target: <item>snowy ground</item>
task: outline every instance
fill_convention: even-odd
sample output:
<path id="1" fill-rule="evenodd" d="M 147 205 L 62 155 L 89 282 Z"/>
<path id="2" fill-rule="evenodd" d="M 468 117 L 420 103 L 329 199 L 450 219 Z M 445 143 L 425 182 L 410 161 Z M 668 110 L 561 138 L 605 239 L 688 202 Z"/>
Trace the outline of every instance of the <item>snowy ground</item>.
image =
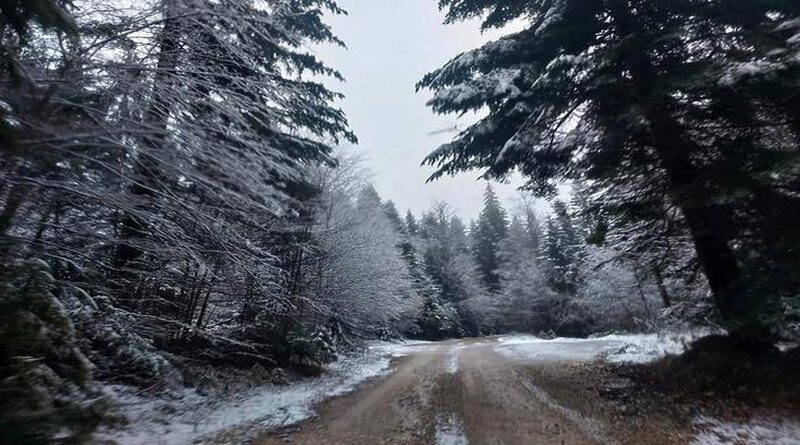
<path id="1" fill-rule="evenodd" d="M 101 430 L 94 436 L 94 442 L 102 444 L 115 443 L 122 445 L 174 445 L 192 443 L 214 443 L 221 434 L 231 435 L 236 443 L 243 443 L 246 438 L 266 429 L 292 425 L 314 416 L 313 406 L 323 400 L 351 392 L 367 380 L 391 372 L 390 363 L 393 358 L 406 355 L 416 348 L 425 347 L 421 342 L 407 342 L 399 343 L 377 342 L 369 345 L 366 353 L 343 358 L 331 366 L 325 375 L 287 386 L 268 385 L 237 397 L 224 400 L 204 396 L 191 389 L 171 394 L 170 399 L 139 396 L 129 387 L 109 385 L 108 389 L 120 403 L 122 414 L 130 421 L 126 428 L 114 430 Z"/>
<path id="2" fill-rule="evenodd" d="M 459 418 L 452 414 L 448 416 L 439 418 L 437 422 L 435 435 L 436 445 L 468 445 L 469 441 L 465 435 L 463 422 Z"/>
<path id="3" fill-rule="evenodd" d="M 762 445 L 766 444 L 773 445 L 795 445 L 800 444 L 800 422 L 795 420 L 776 418 L 755 418 L 747 422 L 727 422 L 706 418 L 699 418 L 696 426 L 699 432 L 690 445 Z"/>
<path id="4" fill-rule="evenodd" d="M 463 343 L 461 343 L 451 348 L 447 356 L 446 365 L 446 372 L 450 374 L 455 374 L 459 371 L 459 366 L 458 359 L 459 351 L 465 347 Z"/>
<path id="5" fill-rule="evenodd" d="M 680 354 L 685 351 L 686 345 L 697 339 L 710 334 L 710 331 L 696 331 L 691 333 L 669 334 L 612 335 L 587 339 L 559 338 L 548 340 L 528 335 L 507 336 L 499 338 L 495 350 L 510 359 L 527 362 L 577 362 L 601 359 L 614 363 L 648 363 L 668 355 Z M 800 445 L 800 421 L 778 417 L 757 417 L 745 422 L 734 422 L 704 417 L 700 417 L 694 422 L 696 434 L 690 445 Z"/>
<path id="6" fill-rule="evenodd" d="M 599 358 L 615 363 L 649 363 L 670 354 L 679 354 L 684 352 L 686 345 L 696 339 L 708 334 L 708 331 L 676 334 L 640 334 L 614 335 L 585 339 L 565 338 L 543 339 L 529 335 L 517 335 L 500 337 L 495 350 L 507 357 L 518 360 L 546 362 L 575 361 L 587 361 Z"/>

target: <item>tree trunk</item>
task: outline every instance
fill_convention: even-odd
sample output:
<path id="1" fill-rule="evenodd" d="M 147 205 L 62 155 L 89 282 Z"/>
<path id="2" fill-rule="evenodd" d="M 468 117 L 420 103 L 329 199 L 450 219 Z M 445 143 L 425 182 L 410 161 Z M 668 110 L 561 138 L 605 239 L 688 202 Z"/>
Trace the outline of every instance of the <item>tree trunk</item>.
<path id="1" fill-rule="evenodd" d="M 668 308 L 672 305 L 670 296 L 663 281 L 663 277 L 660 269 L 657 264 L 652 264 L 652 271 L 654 275 L 655 280 L 664 308 Z"/>
<path id="2" fill-rule="evenodd" d="M 691 156 L 699 150 L 672 113 L 672 101 L 668 91 L 658 91 L 657 82 L 662 76 L 655 68 L 647 53 L 636 49 L 631 49 L 624 59 L 637 92 L 636 104 L 650 125 L 650 142 L 668 180 L 669 196 L 676 206 L 682 210 L 697 252 L 698 258 L 708 280 L 716 306 L 724 324 L 732 333 L 762 337 L 769 329 L 766 311 L 769 306 L 767 295 L 758 295 L 750 289 L 731 245 L 733 238 L 733 216 L 729 210 L 715 204 L 715 191 L 712 185 L 704 182 L 703 171 L 694 166 Z M 643 27 L 631 13 L 628 3 L 623 0 L 616 0 L 611 3 L 612 14 L 620 36 L 642 33 Z"/>
<path id="3" fill-rule="evenodd" d="M 10 189 L 4 208 L 0 214 L 0 236 L 4 236 L 11 228 L 17 212 L 23 203 L 31 187 L 25 185 L 17 184 Z"/>
<path id="4" fill-rule="evenodd" d="M 731 240 L 730 229 L 732 216 L 724 209 L 716 207 L 712 202 L 714 193 L 701 183 L 702 173 L 694 168 L 688 156 L 692 151 L 691 144 L 683 139 L 683 131 L 671 116 L 662 113 L 652 113 L 653 142 L 669 180 L 670 194 L 673 202 L 682 210 L 697 252 L 698 258 L 708 280 L 717 307 L 726 327 L 732 330 L 748 330 L 763 331 L 764 327 L 759 317 L 761 309 L 758 296 L 749 291 L 739 263 L 730 244 Z"/>
<path id="5" fill-rule="evenodd" d="M 145 114 L 145 122 L 154 135 L 142 139 L 142 146 L 152 151 L 162 150 L 168 128 L 169 111 L 164 109 L 168 104 L 169 91 L 179 58 L 181 25 L 178 19 L 176 0 L 163 0 L 164 24 L 158 39 L 159 51 L 157 66 L 153 81 L 152 95 L 149 107 Z M 119 241 L 113 263 L 116 268 L 123 268 L 143 254 L 143 249 L 132 240 L 143 237 L 147 230 L 147 222 L 133 212 L 126 211 L 120 222 Z M 134 180 L 128 191 L 139 201 L 154 200 L 161 172 L 155 157 L 148 155 L 146 149 L 144 153 L 137 153 Z M 142 205 L 144 202 L 134 202 L 133 206 Z"/>

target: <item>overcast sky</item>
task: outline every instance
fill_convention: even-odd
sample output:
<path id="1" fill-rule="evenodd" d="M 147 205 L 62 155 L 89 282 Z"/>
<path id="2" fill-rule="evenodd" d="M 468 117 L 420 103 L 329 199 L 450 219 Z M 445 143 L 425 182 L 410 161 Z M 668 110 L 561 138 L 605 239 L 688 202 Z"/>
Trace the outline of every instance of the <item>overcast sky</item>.
<path id="1" fill-rule="evenodd" d="M 315 51 L 327 64 L 341 71 L 347 79 L 347 84 L 333 83 L 332 87 L 346 94 L 343 107 L 360 141 L 357 149 L 366 157 L 368 169 L 374 174 L 373 183 L 383 197 L 395 201 L 401 213 L 408 209 L 419 215 L 436 201 L 446 201 L 465 219 L 471 219 L 479 214 L 485 182 L 475 181 L 480 173 L 474 172 L 425 184 L 433 169 L 419 166 L 426 154 L 441 143 L 453 137 L 452 133 L 430 134 L 458 124 L 461 129 L 471 121 L 468 117 L 457 121 L 455 116 L 436 116 L 425 105 L 429 92 L 416 93 L 414 87 L 424 74 L 437 68 L 458 54 L 501 36 L 498 32 L 481 34 L 478 21 L 444 26 L 443 15 L 437 8 L 436 0 L 339 0 L 340 4 L 350 15 L 328 19 L 337 35 L 347 43 L 348 50 L 326 47 Z M 513 207 L 520 199 L 515 185 L 497 184 L 495 188 L 506 206 Z"/>

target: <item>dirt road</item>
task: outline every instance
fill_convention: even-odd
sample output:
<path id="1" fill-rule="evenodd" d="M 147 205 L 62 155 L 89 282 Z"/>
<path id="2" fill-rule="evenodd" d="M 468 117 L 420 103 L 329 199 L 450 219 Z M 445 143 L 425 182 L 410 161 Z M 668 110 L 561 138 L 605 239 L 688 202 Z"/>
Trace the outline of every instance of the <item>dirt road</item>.
<path id="1" fill-rule="evenodd" d="M 597 388 L 571 378 L 576 367 L 592 366 L 590 360 L 581 358 L 580 351 L 571 358 L 544 356 L 538 359 L 521 359 L 498 353 L 496 339 L 483 339 L 448 342 L 417 346 L 412 354 L 398 360 L 394 373 L 370 383 L 349 395 L 326 402 L 318 408 L 319 417 L 286 430 L 277 431 L 256 440 L 255 444 L 272 445 L 288 443 L 313 445 L 328 444 L 368 445 L 387 444 L 429 445 L 496 444 L 512 445 L 673 444 L 687 443 L 686 426 L 668 418 L 619 414 L 619 409 L 597 395 Z"/>
<path id="2" fill-rule="evenodd" d="M 386 377 L 369 383 L 352 394 L 326 402 L 318 408 L 320 414 L 317 418 L 288 429 L 274 432 L 253 442 L 260 445 L 295 444 L 321 445 L 326 444 L 349 445 L 405 444 L 412 445 L 462 445 L 505 444 L 509 445 L 688 444 L 687 427 L 669 418 L 620 416 L 619 407 L 611 406 L 587 385 L 570 380 L 570 369 L 592 366 L 589 359 L 581 359 L 581 352 L 525 360 L 499 353 L 494 339 L 456 341 L 417 346 L 412 354 L 397 361 L 395 371 Z M 575 347 L 587 348 L 584 343 Z"/>

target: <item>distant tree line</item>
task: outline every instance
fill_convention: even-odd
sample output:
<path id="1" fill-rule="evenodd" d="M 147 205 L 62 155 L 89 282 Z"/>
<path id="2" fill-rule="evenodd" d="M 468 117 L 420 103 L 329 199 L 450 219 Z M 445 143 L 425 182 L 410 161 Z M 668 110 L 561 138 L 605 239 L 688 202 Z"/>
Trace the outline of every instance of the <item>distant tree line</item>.
<path id="1" fill-rule="evenodd" d="M 598 224 L 581 186 L 574 189 L 568 202 L 555 200 L 549 214 L 537 215 L 531 202 L 524 202 L 509 215 L 490 186 L 486 187 L 483 211 L 468 228 L 446 203 L 439 203 L 418 220 L 409 212 L 403 221 L 397 216 L 391 217 L 400 229 L 402 241 L 401 247 L 423 305 L 420 318 L 405 335 L 430 339 L 514 332 L 570 336 L 580 336 L 616 330 L 645 330 L 683 323 L 709 323 L 716 317 L 706 296 L 708 288 L 688 244 L 672 245 L 676 250 L 669 259 L 649 254 L 631 255 L 627 241 L 610 237 L 600 244 L 596 242 Z M 397 215 L 391 206 L 389 215 Z"/>

